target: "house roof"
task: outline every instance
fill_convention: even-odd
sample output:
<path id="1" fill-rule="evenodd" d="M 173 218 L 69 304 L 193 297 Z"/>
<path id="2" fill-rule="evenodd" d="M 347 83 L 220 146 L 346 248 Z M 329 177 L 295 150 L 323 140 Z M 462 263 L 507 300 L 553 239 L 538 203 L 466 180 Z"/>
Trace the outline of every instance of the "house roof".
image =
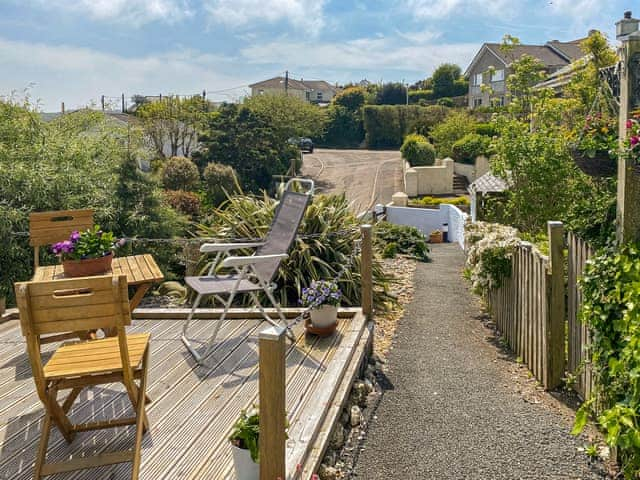
<path id="1" fill-rule="evenodd" d="M 284 89 L 286 78 L 281 76 L 279 76 L 249 85 L 250 88 L 261 88 L 280 89 Z M 293 89 L 306 91 L 309 88 L 302 82 L 289 77 L 288 82 L 288 88 Z"/>
<path id="2" fill-rule="evenodd" d="M 313 81 L 309 81 L 301 80 L 302 83 L 312 90 L 330 90 L 336 93 L 337 88 L 329 83 L 323 80 Z"/>
<path id="3" fill-rule="evenodd" d="M 508 186 L 505 180 L 490 173 L 486 173 L 477 179 L 469 185 L 469 192 L 473 191 L 483 193 L 502 192 L 508 189 Z"/>
<path id="4" fill-rule="evenodd" d="M 478 52 L 467 69 L 464 75 L 468 75 L 485 52 L 490 52 L 504 67 L 508 67 L 511 63 L 526 54 L 538 59 L 548 68 L 553 68 L 562 67 L 584 56 L 585 54 L 580 45 L 584 39 L 578 39 L 567 42 L 562 42 L 555 40 L 550 41 L 543 45 L 515 45 L 507 53 L 501 49 L 502 44 L 498 43 L 485 43 Z"/>

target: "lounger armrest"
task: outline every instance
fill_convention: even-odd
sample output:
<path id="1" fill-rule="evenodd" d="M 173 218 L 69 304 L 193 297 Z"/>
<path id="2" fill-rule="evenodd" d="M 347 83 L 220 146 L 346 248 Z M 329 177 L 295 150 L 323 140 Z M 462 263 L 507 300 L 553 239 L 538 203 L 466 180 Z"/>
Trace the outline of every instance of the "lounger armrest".
<path id="1" fill-rule="evenodd" d="M 265 244 L 261 242 L 253 242 L 251 243 L 207 243 L 203 244 L 200 248 L 200 253 L 215 252 L 223 252 L 240 249 L 251 248 L 256 248 Z"/>
<path id="2" fill-rule="evenodd" d="M 236 267 L 249 265 L 253 265 L 270 261 L 277 260 L 282 260 L 287 258 L 289 256 L 286 254 L 272 254 L 268 255 L 238 256 L 227 257 L 222 263 L 222 267 Z"/>

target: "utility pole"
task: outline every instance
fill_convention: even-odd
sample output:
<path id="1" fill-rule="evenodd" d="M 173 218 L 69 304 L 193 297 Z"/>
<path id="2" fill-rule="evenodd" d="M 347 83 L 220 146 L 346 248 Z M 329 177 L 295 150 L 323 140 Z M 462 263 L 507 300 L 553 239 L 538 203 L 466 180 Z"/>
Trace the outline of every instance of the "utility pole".
<path id="1" fill-rule="evenodd" d="M 121 99 L 122 113 L 126 113 L 125 98 L 124 92 L 123 94 L 122 92 Z"/>
<path id="2" fill-rule="evenodd" d="M 289 80 L 289 73 L 287 69 L 285 72 L 285 95 L 288 96 Z"/>
<path id="3" fill-rule="evenodd" d="M 406 95 L 406 106 L 410 105 L 409 104 L 409 88 L 408 83 L 405 83 L 405 79 L 402 79 L 402 83 L 404 87 L 405 85 Z"/>
<path id="4" fill-rule="evenodd" d="M 640 33 L 639 29 L 640 21 L 632 18 L 632 12 L 626 11 L 623 19 L 616 23 L 616 29 L 617 39 L 621 41 L 620 56 L 620 99 L 619 122 L 619 139 L 621 146 L 627 135 L 626 122 L 632 112 L 640 107 L 640 94 L 635 87 L 640 80 Z M 617 236 L 618 244 L 640 240 L 640 176 L 634 161 L 623 154 L 618 157 L 617 204 Z"/>

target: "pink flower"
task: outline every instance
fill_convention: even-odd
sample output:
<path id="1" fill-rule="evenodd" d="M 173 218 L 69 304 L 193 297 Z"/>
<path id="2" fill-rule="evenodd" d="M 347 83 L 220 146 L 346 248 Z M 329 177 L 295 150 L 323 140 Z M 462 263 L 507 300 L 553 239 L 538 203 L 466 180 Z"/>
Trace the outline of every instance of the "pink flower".
<path id="1" fill-rule="evenodd" d="M 639 143 L 640 141 L 640 137 L 636 136 L 631 136 L 630 139 L 630 145 L 633 147 Z"/>
<path id="2" fill-rule="evenodd" d="M 626 121 L 626 127 L 627 129 L 631 129 L 633 125 L 632 119 L 631 121 L 630 119 Z"/>

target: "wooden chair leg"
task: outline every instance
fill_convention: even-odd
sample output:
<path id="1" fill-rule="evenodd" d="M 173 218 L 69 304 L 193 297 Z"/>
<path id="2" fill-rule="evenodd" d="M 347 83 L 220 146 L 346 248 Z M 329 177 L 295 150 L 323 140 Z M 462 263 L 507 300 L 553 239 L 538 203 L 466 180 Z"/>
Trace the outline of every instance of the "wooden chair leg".
<path id="1" fill-rule="evenodd" d="M 46 408 L 52 419 L 61 432 L 67 443 L 71 443 L 75 436 L 75 432 L 73 431 L 73 427 L 62 407 L 57 402 L 57 390 L 54 385 L 48 392 L 48 395 Z"/>
<path id="2" fill-rule="evenodd" d="M 149 428 L 148 420 L 145 409 L 145 397 L 147 378 L 147 372 L 149 353 L 149 348 L 147 348 L 144 357 L 142 366 L 143 370 L 137 397 L 139 398 L 136 407 L 136 436 L 134 448 L 134 454 L 132 472 L 132 480 L 138 480 L 141 461 L 141 450 L 143 435 Z"/>
<path id="3" fill-rule="evenodd" d="M 41 436 L 36 459 L 34 471 L 34 479 L 39 480 L 42 476 L 42 468 L 45 463 L 50 432 L 51 424 L 51 415 L 46 411 L 42 427 Z"/>
<path id="4" fill-rule="evenodd" d="M 76 387 L 71 390 L 71 391 L 65 400 L 62 406 L 62 408 L 63 412 L 67 413 L 71 407 L 78 396 L 81 392 L 83 388 L 81 387 Z"/>

